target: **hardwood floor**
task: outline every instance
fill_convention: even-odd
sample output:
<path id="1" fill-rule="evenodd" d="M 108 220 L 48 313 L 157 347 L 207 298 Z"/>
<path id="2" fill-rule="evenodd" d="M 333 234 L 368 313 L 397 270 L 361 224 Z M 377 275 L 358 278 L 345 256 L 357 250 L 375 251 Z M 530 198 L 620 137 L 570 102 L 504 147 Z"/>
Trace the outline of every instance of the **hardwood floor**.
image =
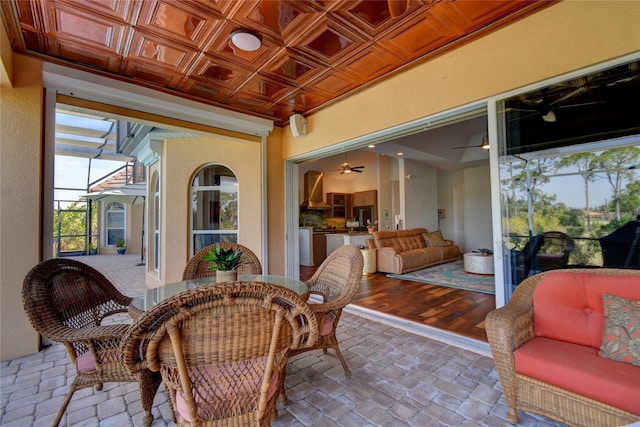
<path id="1" fill-rule="evenodd" d="M 484 320 L 487 313 L 495 308 L 495 295 L 487 294 L 416 282 L 396 279 L 387 277 L 385 273 L 376 273 L 363 276 L 360 290 L 353 299 L 352 304 L 444 330 L 482 341 L 487 342 Z M 316 268 L 300 266 L 301 280 L 306 280 L 312 275 Z"/>

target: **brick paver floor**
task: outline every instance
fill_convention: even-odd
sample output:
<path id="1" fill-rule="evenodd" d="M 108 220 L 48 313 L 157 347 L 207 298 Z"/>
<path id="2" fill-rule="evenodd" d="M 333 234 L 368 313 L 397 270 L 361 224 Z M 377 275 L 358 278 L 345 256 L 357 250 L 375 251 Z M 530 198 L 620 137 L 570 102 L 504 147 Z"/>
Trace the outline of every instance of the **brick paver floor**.
<path id="1" fill-rule="evenodd" d="M 309 352 L 290 359 L 286 378 L 287 394 L 291 403 L 285 406 L 278 404 L 278 417 L 273 423 L 273 427 L 296 426 L 331 427 L 398 426 L 426 427 L 431 426 L 511 426 L 505 419 L 507 410 L 494 363 L 490 357 L 375 320 L 348 310 L 343 316 L 337 333 L 343 353 L 352 372 L 351 378 L 345 378 L 341 365 L 331 350 L 325 355 L 321 351 Z M 40 352 L 0 363 L 1 407 L 0 426 L 50 426 L 65 396 L 74 373 L 74 369 L 61 345 L 55 343 Z M 142 426 L 142 412 L 137 385 L 133 383 L 107 383 L 101 391 L 86 389 L 76 392 L 60 425 L 79 426 Z M 134 295 L 143 289 L 144 267 L 135 265 L 140 261 L 139 255 L 83 257 L 78 259 L 96 267 L 114 282 L 125 294 Z M 162 385 L 153 405 L 154 426 L 174 426 Z M 520 426 L 563 426 L 541 417 L 520 412 Z"/>

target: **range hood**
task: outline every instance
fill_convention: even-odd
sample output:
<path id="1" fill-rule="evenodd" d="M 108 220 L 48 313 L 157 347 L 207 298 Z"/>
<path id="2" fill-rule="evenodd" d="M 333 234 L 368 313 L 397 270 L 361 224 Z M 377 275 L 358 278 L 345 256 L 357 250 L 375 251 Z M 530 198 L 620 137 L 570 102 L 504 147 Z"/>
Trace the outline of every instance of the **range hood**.
<path id="1" fill-rule="evenodd" d="M 304 174 L 304 200 L 300 207 L 303 209 L 312 210 L 325 210 L 333 207 L 323 201 L 323 172 L 309 171 Z"/>

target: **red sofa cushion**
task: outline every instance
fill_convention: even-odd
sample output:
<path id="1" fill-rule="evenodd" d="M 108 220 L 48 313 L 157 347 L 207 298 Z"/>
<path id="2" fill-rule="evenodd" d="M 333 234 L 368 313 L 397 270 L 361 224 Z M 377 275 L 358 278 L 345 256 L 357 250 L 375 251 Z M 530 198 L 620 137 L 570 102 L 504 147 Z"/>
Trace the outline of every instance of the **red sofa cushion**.
<path id="1" fill-rule="evenodd" d="M 535 336 L 555 339 L 572 343 L 584 345 L 599 349 L 601 344 L 604 324 L 602 294 L 608 294 L 636 300 L 640 299 L 640 274 L 636 276 L 629 276 L 601 275 L 585 273 L 576 273 L 569 270 L 550 271 L 541 279 L 534 291 L 533 300 L 534 312 L 533 319 Z"/>
<path id="2" fill-rule="evenodd" d="M 623 363 L 600 357 L 597 350 L 591 347 L 545 338 L 534 338 L 528 341 L 514 352 L 516 373 L 528 376 L 635 414 L 640 415 L 640 368 L 627 363 Z"/>

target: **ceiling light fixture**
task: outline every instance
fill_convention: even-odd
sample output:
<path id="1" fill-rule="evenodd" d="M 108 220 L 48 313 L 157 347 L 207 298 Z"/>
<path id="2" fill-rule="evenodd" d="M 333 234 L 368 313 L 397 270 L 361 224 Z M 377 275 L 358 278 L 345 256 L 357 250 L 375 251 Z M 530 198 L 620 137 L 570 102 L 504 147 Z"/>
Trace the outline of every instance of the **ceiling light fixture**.
<path id="1" fill-rule="evenodd" d="M 480 147 L 485 150 L 489 150 L 490 149 L 490 145 L 487 137 L 485 135 L 482 140 L 482 145 Z"/>
<path id="2" fill-rule="evenodd" d="M 256 35 L 252 33 L 245 30 L 238 30 L 231 33 L 230 39 L 233 45 L 242 50 L 247 51 L 253 51 L 258 50 L 261 46 L 261 39 Z"/>
<path id="3" fill-rule="evenodd" d="M 543 121 L 548 122 L 556 122 L 556 117 L 554 112 L 552 111 L 554 110 L 549 110 L 547 113 L 542 115 L 541 117 Z"/>

